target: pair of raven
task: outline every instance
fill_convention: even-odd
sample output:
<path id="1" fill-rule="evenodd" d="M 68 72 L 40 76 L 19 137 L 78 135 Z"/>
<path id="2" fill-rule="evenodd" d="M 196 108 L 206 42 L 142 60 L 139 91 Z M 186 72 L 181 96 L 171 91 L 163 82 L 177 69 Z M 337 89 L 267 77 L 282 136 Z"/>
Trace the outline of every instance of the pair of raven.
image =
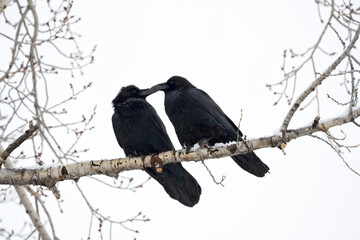
<path id="1" fill-rule="evenodd" d="M 200 141 L 206 140 L 211 145 L 218 143 L 225 143 L 242 139 L 243 134 L 237 127 L 211 98 L 208 94 L 192 85 L 187 79 L 179 76 L 173 76 L 167 82 L 156 85 L 149 89 L 140 89 L 133 85 L 123 87 L 119 93 L 112 102 L 114 109 L 112 120 L 113 127 L 118 143 L 124 150 L 126 156 L 141 156 L 173 150 L 175 149 L 167 133 L 164 125 L 153 107 L 146 101 L 146 97 L 158 91 L 165 91 L 165 110 L 174 127 L 179 140 L 183 147 L 189 148 Z M 181 163 L 166 164 L 161 173 L 157 172 L 152 168 L 146 168 L 145 171 L 162 185 L 170 197 L 177 200 L 186 206 L 191 207 L 198 203 L 201 193 L 201 188 L 194 177 L 182 167 Z M 269 167 L 258 158 L 254 151 L 246 154 L 233 156 L 233 160 L 246 171 L 258 177 L 262 177 L 269 171 Z"/>

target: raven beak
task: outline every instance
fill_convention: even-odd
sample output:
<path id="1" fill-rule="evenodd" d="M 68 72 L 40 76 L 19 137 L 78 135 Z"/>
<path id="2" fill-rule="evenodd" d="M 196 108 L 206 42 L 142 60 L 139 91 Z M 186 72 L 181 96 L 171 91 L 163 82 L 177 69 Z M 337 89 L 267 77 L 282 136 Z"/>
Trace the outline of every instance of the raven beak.
<path id="1" fill-rule="evenodd" d="M 169 89 L 169 85 L 165 82 L 166 83 L 162 83 L 154 86 L 150 89 L 154 89 L 154 91 L 165 91 Z"/>
<path id="2" fill-rule="evenodd" d="M 148 96 L 158 91 L 151 88 L 147 88 L 149 89 L 142 89 L 139 94 L 139 96 L 146 98 Z"/>

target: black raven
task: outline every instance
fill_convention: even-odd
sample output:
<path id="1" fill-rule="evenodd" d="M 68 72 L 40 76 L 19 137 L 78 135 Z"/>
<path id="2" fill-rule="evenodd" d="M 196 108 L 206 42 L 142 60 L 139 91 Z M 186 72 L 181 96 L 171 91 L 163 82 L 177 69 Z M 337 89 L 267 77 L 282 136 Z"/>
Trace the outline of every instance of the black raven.
<path id="1" fill-rule="evenodd" d="M 122 148 L 127 156 L 140 156 L 172 150 L 175 150 L 167 133 L 164 125 L 154 109 L 145 99 L 149 95 L 155 91 L 148 89 L 141 90 L 135 86 L 131 85 L 123 88 L 112 102 L 114 109 L 114 113 L 112 117 L 112 122 L 117 141 Z M 162 173 L 158 173 L 152 168 L 146 168 L 145 171 L 162 185 L 171 198 L 175 199 L 186 206 L 191 207 L 198 203 L 201 193 L 201 188 L 194 177 L 184 169 L 180 163 L 164 165 Z"/>
<path id="2" fill-rule="evenodd" d="M 186 79 L 179 76 L 172 76 L 167 82 L 153 86 L 151 89 L 155 91 L 161 90 L 165 92 L 165 109 L 168 116 L 174 126 L 176 132 L 179 140 L 182 146 L 188 148 L 201 141 L 206 140 L 212 145 L 216 143 L 225 143 L 242 139 L 243 134 L 206 92 L 197 88 Z M 233 156 L 233 160 L 242 168 L 255 176 L 262 177 L 269 171 L 269 167 L 259 159 L 259 157 L 253 152 L 241 155 Z"/>

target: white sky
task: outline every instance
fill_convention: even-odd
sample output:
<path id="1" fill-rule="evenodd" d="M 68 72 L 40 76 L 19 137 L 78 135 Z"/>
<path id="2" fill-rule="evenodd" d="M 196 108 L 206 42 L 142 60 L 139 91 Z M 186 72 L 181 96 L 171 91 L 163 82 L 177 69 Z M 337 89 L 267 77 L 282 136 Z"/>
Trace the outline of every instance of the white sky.
<path id="1" fill-rule="evenodd" d="M 283 50 L 291 47 L 300 52 L 314 44 L 321 30 L 314 1 L 217 1 L 213 0 L 201 1 L 154 1 L 136 0 L 132 1 L 104 1 L 100 2 L 74 1 L 74 12 L 83 19 L 76 29 L 82 36 L 80 44 L 84 50 L 90 50 L 96 43 L 95 63 L 86 69 L 83 77 L 78 76 L 80 82 L 94 81 L 94 86 L 72 107 L 88 113 L 97 103 L 97 114 L 94 122 L 95 130 L 89 132 L 82 144 L 91 150 L 84 160 L 116 158 L 124 156 L 114 136 L 111 124 L 111 101 L 122 86 L 132 84 L 145 88 L 164 81 L 174 75 L 183 76 L 208 93 L 222 108 L 235 123 L 239 121 L 241 108 L 244 114 L 241 129 L 250 138 L 270 135 L 278 129 L 289 107 L 284 101 L 278 106 L 272 106 L 277 97 L 265 88 L 265 84 L 279 81 L 283 75 L 280 70 Z M 286 149 L 286 157 L 279 149 L 264 149 L 256 152 L 269 167 L 271 174 L 261 179 L 254 177 L 241 169 L 229 158 L 206 161 L 217 179 L 226 174 L 225 187 L 215 185 L 204 167 L 199 163 L 184 163 L 185 168 L 196 177 L 203 190 L 199 204 L 192 208 L 185 207 L 168 197 L 160 185 L 153 180 L 135 193 L 111 189 L 92 180 L 81 179 L 80 183 L 94 207 L 118 220 L 123 220 L 141 211 L 151 218 L 151 222 L 130 224 L 141 231 L 138 235 L 120 228 L 113 228 L 113 239 L 155 239 L 159 240 L 208 239 L 359 239 L 360 196 L 359 192 L 360 178 L 351 172 L 337 155 L 324 143 L 307 137 L 290 142 Z M 58 185 L 64 200 L 62 206 L 65 214 L 61 214 L 50 196 L 47 200 L 55 206 L 50 211 L 55 214 L 58 236 L 62 239 L 87 239 L 90 213 L 71 182 L 63 182 Z M 176 148 L 181 148 L 173 129 L 164 112 L 162 92 L 148 98 L 163 120 Z M 315 105 L 305 113 L 296 115 L 293 126 L 303 126 L 312 121 L 317 114 Z M 321 109 L 322 118 L 340 114 L 337 108 L 325 99 Z M 304 89 L 314 77 L 310 74 L 303 74 L 298 77 L 298 94 Z M 352 166 L 360 171 L 359 151 L 354 150 L 352 155 L 346 154 L 346 158 Z M 126 176 L 135 176 L 137 181 L 147 179 L 146 172 L 132 171 Z M 349 126 L 341 128 L 356 136 L 360 133 Z M 330 62 L 321 60 L 318 64 L 320 73 Z M 97 234 L 98 222 L 94 220 L 93 239 L 99 238 Z M 7 206 L 15 206 L 11 203 L 0 205 L 0 213 Z M 334 41 L 327 45 L 338 49 L 338 42 Z M 18 218 L 3 223 L 14 226 Z M 332 89 L 326 84 L 320 94 Z M 358 142 L 349 136 L 353 144 Z M 109 228 L 105 224 L 104 233 Z"/>

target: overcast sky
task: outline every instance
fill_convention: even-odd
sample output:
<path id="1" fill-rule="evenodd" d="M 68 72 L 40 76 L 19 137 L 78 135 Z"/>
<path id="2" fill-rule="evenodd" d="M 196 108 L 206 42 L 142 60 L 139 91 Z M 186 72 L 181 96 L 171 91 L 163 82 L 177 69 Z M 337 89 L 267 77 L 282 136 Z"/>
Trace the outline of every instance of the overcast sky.
<path id="1" fill-rule="evenodd" d="M 135 0 L 131 1 L 74 2 L 74 13 L 82 18 L 81 23 L 74 29 L 83 36 L 79 44 L 86 51 L 97 45 L 94 64 L 86 68 L 83 76 L 78 79 L 82 82 L 94 82 L 93 87 L 72 107 L 89 113 L 97 103 L 97 114 L 94 123 L 95 129 L 87 134 L 82 146 L 90 147 L 90 151 L 83 160 L 116 158 L 125 156 L 114 136 L 111 124 L 111 101 L 122 86 L 132 84 L 145 88 L 164 81 L 174 75 L 183 76 L 210 95 L 237 125 L 243 109 L 242 131 L 249 138 L 269 136 L 278 130 L 289 108 L 285 101 L 273 107 L 276 97 L 264 85 L 280 81 L 283 49 L 291 48 L 303 52 L 316 41 L 322 28 L 314 1 L 217 1 L 213 0 L 195 1 L 155 1 Z M 358 239 L 360 232 L 359 222 L 360 212 L 360 178 L 350 171 L 336 154 L 324 143 L 308 137 L 304 137 L 288 144 L 285 156 L 279 149 L 263 149 L 256 152 L 270 168 L 271 173 L 260 179 L 243 171 L 229 158 L 206 161 L 217 179 L 226 174 L 225 187 L 214 184 L 206 169 L 199 163 L 183 163 L 187 170 L 194 175 L 202 187 L 203 192 L 199 202 L 194 208 L 188 208 L 169 198 L 160 185 L 152 180 L 135 193 L 111 189 L 92 180 L 80 179 L 80 185 L 88 195 L 93 206 L 116 219 L 121 220 L 131 217 L 141 211 L 151 218 L 150 222 L 132 224 L 141 233 L 135 234 L 121 228 L 113 229 L 113 239 L 155 239 L 159 240 L 210 239 Z M 56 213 L 55 221 L 63 223 L 57 226 L 57 233 L 61 239 L 83 239 L 87 237 L 90 213 L 73 184 L 69 181 L 58 184 L 64 201 L 63 206 L 64 214 L 58 214 L 56 203 L 51 211 Z M 148 98 L 161 117 L 176 148 L 181 148 L 173 128 L 164 112 L 163 93 L 159 92 Z M 304 113 L 296 115 L 292 127 L 303 126 L 311 122 L 317 114 L 316 104 Z M 313 75 L 305 73 L 299 76 L 297 93 L 302 92 L 313 79 Z M 321 116 L 328 117 L 339 114 L 338 109 L 327 102 L 321 105 Z M 346 158 L 352 166 L 360 171 L 360 151 L 353 150 L 352 155 L 346 154 Z M 147 178 L 146 172 L 132 171 L 124 175 L 135 176 L 139 182 Z M 325 61 L 318 63 L 320 73 L 330 63 Z M 97 223 L 94 219 L 93 239 L 97 239 Z M 340 128 L 351 131 L 348 135 L 360 133 L 348 126 Z M 331 88 L 326 84 L 320 93 L 324 94 Z M 330 47 L 338 41 L 326 43 Z M 104 231 L 109 228 L 105 224 Z"/>

